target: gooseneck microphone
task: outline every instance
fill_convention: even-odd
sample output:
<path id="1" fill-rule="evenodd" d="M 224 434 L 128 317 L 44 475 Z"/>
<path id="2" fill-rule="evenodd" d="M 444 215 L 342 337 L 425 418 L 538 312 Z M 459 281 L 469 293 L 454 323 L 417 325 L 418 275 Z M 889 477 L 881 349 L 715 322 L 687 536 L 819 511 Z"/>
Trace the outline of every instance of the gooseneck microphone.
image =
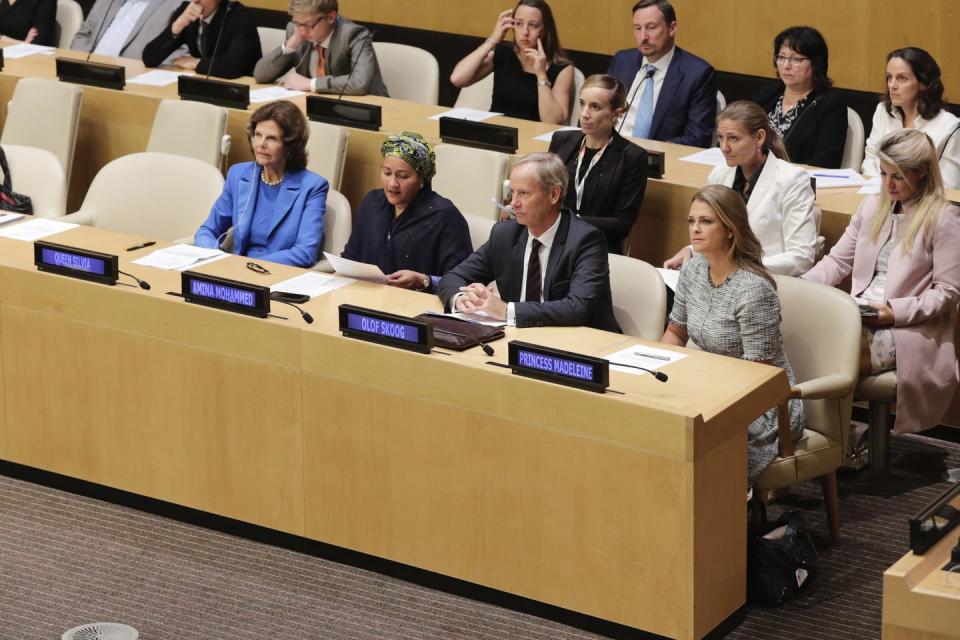
<path id="1" fill-rule="evenodd" d="M 435 327 L 433 328 L 434 333 L 440 333 L 466 339 L 480 346 L 485 354 L 492 357 L 495 353 L 494 349 L 488 344 L 474 337 L 469 335 Z"/>
<path id="2" fill-rule="evenodd" d="M 291 306 L 299 312 L 303 319 L 307 324 L 311 324 L 315 321 L 312 315 L 305 311 L 300 307 L 296 304 L 275 298 L 272 298 L 272 301 L 276 302 L 280 302 L 287 305 Z"/>
<path id="3" fill-rule="evenodd" d="M 87 55 L 85 62 L 89 62 L 92 55 L 97 45 L 104 28 L 109 20 L 111 10 L 117 0 L 111 0 L 111 1 L 107 8 L 93 40 Z"/>
<path id="4" fill-rule="evenodd" d="M 359 54 L 353 62 L 345 83 L 337 97 L 337 101 L 341 100 L 351 79 L 360 58 Z M 365 43 L 362 40 L 370 40 L 372 41 L 375 31 L 369 31 L 366 36 L 361 37 L 361 50 Z"/>
<path id="5" fill-rule="evenodd" d="M 213 50 L 210 56 L 210 61 L 208 65 L 208 70 L 205 76 L 205 79 L 209 79 L 213 69 L 214 64 L 226 23 L 229 17 L 229 12 L 235 6 L 233 0 L 226 0 L 224 4 L 226 4 L 225 12 L 222 20 L 220 26 Z"/>
<path id="6" fill-rule="evenodd" d="M 654 370 L 639 366 L 620 362 L 610 361 L 611 365 L 637 369 L 649 373 L 660 382 L 667 382 L 668 378 L 667 374 L 660 371 Z"/>
<path id="7" fill-rule="evenodd" d="M 132 274 L 118 269 L 118 273 L 129 277 L 136 281 L 140 287 L 145 290 L 151 290 L 151 285 L 146 281 L 138 278 Z"/>

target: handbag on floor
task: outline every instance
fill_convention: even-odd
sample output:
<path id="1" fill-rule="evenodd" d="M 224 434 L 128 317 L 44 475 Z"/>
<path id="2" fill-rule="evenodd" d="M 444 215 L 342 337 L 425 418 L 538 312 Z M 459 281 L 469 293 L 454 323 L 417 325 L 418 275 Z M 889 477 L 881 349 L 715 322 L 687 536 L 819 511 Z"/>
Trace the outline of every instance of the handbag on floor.
<path id="1" fill-rule="evenodd" d="M 0 210 L 24 214 L 33 214 L 32 202 L 30 197 L 25 195 L 19 194 L 12 190 L 12 179 L 6 156 L 1 146 L 0 148 L 0 169 L 2 169 L 4 176 L 3 182 L 0 186 Z"/>
<path id="2" fill-rule="evenodd" d="M 795 511 L 785 512 L 776 522 L 748 533 L 748 552 L 747 565 L 748 598 L 750 602 L 777 606 L 791 599 L 811 582 L 817 573 L 818 555 L 811 536 L 801 514 Z M 762 502 L 757 501 L 760 509 L 766 510 Z M 766 523 L 765 512 L 762 521 Z"/>

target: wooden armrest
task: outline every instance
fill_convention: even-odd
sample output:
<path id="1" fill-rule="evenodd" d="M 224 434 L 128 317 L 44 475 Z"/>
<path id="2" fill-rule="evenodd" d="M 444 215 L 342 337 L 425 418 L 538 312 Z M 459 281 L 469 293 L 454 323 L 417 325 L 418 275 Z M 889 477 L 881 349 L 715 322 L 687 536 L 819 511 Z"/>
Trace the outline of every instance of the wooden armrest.
<path id="1" fill-rule="evenodd" d="M 792 433 L 790 428 L 788 402 L 785 401 L 778 405 L 778 441 L 779 455 L 781 458 L 792 457 L 795 452 Z"/>

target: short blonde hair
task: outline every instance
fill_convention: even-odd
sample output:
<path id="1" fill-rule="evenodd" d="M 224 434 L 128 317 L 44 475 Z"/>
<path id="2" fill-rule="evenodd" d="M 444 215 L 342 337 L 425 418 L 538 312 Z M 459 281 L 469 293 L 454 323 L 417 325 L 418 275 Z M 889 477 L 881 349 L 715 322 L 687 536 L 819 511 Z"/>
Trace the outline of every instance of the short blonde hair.
<path id="1" fill-rule="evenodd" d="M 555 154 L 547 152 L 540 152 L 525 155 L 518 159 L 512 167 L 511 171 L 524 164 L 536 164 L 536 176 L 538 184 L 545 193 L 556 187 L 560 187 L 560 197 L 559 202 L 563 202 L 567 192 L 569 179 L 567 170 L 561 159 Z"/>
<path id="2" fill-rule="evenodd" d="M 308 14 L 325 15 L 338 10 L 338 0 L 289 0 L 288 11 L 289 14 Z"/>

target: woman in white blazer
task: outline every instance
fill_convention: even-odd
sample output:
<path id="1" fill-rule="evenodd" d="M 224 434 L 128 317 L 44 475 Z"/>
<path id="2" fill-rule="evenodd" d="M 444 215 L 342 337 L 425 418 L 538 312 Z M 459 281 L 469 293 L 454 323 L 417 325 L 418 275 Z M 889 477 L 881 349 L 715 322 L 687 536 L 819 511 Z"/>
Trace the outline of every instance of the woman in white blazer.
<path id="1" fill-rule="evenodd" d="M 718 166 L 708 176 L 708 184 L 720 184 L 731 188 L 742 196 L 747 205 L 750 226 L 762 245 L 764 266 L 774 273 L 798 277 L 813 266 L 816 255 L 817 232 L 814 216 L 814 195 L 808 172 L 789 163 L 787 153 L 780 137 L 771 127 L 767 115 L 759 105 L 746 101 L 736 101 L 727 106 L 718 117 L 717 131 L 720 147 L 727 164 Z M 693 249 L 689 245 L 663 264 L 665 268 L 678 269 L 693 256 Z"/>

